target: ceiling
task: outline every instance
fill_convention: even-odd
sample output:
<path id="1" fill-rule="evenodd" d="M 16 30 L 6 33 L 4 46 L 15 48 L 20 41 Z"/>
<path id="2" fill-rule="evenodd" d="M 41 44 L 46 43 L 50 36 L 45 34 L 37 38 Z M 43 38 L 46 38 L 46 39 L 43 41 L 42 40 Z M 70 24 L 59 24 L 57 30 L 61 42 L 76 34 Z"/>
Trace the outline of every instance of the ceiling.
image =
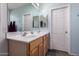
<path id="1" fill-rule="evenodd" d="M 8 3 L 8 7 L 10 10 L 21 7 L 24 5 L 27 5 L 31 3 Z M 45 5 L 45 7 L 50 6 L 48 7 L 52 6 L 59 5 L 62 3 L 57 4 L 59 3 L 55 4 L 54 2 L 54 4 L 50 3 L 47 3 L 43 4 L 45 3 L 40 3 L 40 7 L 44 7 Z M 32 5 L 36 7 L 34 4 L 36 3 L 32 4 Z"/>
<path id="2" fill-rule="evenodd" d="M 8 3 L 8 7 L 9 9 L 13 9 L 18 8 L 24 5 L 29 4 L 27 3 Z"/>

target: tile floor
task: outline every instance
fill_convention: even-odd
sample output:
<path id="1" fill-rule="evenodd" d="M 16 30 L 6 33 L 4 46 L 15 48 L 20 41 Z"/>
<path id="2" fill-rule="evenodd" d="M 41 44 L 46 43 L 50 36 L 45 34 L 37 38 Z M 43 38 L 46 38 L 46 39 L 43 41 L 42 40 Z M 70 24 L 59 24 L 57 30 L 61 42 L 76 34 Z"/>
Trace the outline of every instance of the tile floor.
<path id="1" fill-rule="evenodd" d="M 72 56 L 70 55 L 66 52 L 58 50 L 48 50 L 47 56 Z"/>

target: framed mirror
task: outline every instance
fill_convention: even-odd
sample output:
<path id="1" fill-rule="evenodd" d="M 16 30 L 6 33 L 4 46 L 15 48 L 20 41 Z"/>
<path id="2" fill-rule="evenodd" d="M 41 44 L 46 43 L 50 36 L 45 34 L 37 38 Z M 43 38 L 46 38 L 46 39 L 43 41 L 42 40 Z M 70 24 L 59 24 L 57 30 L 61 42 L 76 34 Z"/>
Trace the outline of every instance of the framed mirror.
<path id="1" fill-rule="evenodd" d="M 39 16 L 33 16 L 33 28 L 39 28 Z"/>

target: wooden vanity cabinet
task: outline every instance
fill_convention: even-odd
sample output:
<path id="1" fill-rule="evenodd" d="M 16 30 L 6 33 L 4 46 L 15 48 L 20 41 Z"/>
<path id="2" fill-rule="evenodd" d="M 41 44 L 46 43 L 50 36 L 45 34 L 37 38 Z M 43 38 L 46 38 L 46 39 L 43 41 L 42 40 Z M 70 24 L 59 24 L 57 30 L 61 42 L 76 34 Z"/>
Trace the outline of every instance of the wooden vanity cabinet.
<path id="1" fill-rule="evenodd" d="M 30 43 L 31 46 L 30 46 L 30 50 L 32 50 L 30 51 L 30 55 L 36 55 L 36 53 L 37 53 L 37 55 L 42 56 L 46 55 L 48 51 L 48 35 L 42 36 L 42 37 Z M 37 50 L 37 49 L 39 49 Z M 37 52 L 35 53 L 35 52 Z M 34 50 L 35 49 L 35 50 Z M 34 51 L 34 52 L 33 51 Z M 33 52 L 33 53 L 32 52 Z"/>
<path id="2" fill-rule="evenodd" d="M 21 55 L 34 56 L 43 56 L 47 54 L 48 50 L 48 35 L 44 35 L 46 36 L 43 36 L 39 38 L 28 43 L 25 43 L 13 40 L 8 40 L 9 44 L 9 55 L 11 55 L 16 56 L 14 55 L 18 56 Z"/>

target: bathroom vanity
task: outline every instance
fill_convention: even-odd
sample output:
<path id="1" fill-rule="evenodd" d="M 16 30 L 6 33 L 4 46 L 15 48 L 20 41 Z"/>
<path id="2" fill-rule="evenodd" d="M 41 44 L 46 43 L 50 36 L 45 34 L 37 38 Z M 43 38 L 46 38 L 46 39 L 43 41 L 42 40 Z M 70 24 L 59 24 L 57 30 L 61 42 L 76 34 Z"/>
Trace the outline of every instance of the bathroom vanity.
<path id="1" fill-rule="evenodd" d="M 25 36 L 23 36 L 19 34 L 20 35 L 17 34 L 13 36 L 14 35 L 10 35 L 13 33 L 9 33 L 7 36 L 8 42 L 8 51 L 9 55 L 14 56 L 43 56 L 47 54 L 48 50 L 48 36 L 49 32 L 41 32 L 37 34 L 36 33 L 31 35 Z"/>
<path id="2" fill-rule="evenodd" d="M 32 55 L 37 56 L 41 56 L 39 55 L 43 56 L 46 55 L 46 54 L 48 50 L 48 33 L 49 35 L 48 26 L 48 16 L 46 15 L 41 14 L 40 16 L 39 8 L 38 6 L 38 10 L 34 5 L 37 5 L 35 3 L 33 4 L 29 3 L 28 5 L 20 7 L 19 9 L 17 8 L 15 8 L 15 10 L 9 11 L 10 13 L 10 19 L 7 21 L 12 21 L 12 22 L 15 21 L 16 23 L 16 25 L 17 31 L 21 31 L 23 32 L 8 32 L 7 34 L 8 48 L 8 55 L 17 56 L 27 56 L 25 55 L 30 56 L 34 56 Z M 29 5 L 30 9 L 30 10 L 27 8 Z M 31 30 L 32 31 L 34 32 L 32 34 Z M 19 15 L 18 13 L 19 10 Z M 9 22 L 7 22 L 9 23 L 11 22 Z M 12 27 L 11 29 L 13 29 Z M 30 32 L 28 32 L 29 30 Z M 15 11 L 16 9 L 16 12 Z M 13 19 L 14 18 L 16 19 Z"/>

